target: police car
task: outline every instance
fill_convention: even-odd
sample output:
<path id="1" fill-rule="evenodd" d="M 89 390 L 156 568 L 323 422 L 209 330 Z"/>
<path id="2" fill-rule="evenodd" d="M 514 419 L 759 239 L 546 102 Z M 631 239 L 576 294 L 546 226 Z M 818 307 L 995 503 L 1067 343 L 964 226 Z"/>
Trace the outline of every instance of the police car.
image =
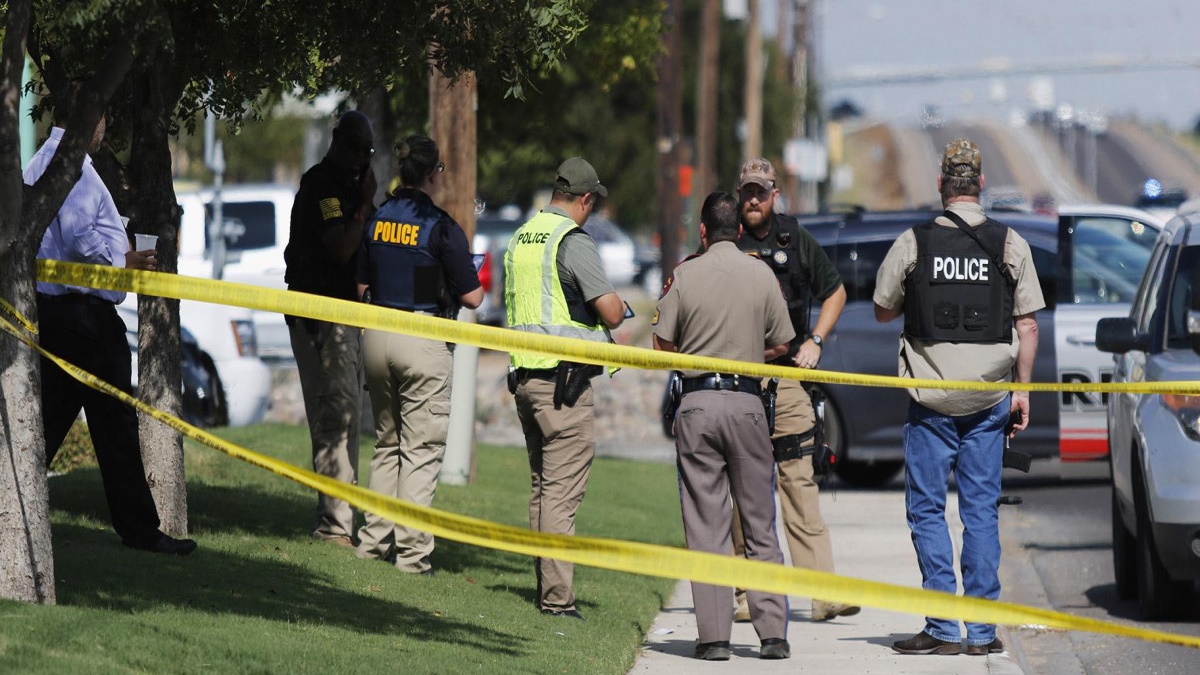
<path id="1" fill-rule="evenodd" d="M 1112 476 L 1113 560 L 1117 595 L 1125 599 L 1137 598 L 1143 618 L 1150 620 L 1178 617 L 1194 604 L 1193 582 L 1200 579 L 1200 397 L 1174 394 L 1122 394 L 1110 396 L 1108 403 Z M 1197 381 L 1200 377 L 1200 213 L 1171 219 L 1156 245 L 1138 295 L 1128 316 L 1103 320 L 1096 328 L 1097 347 L 1115 355 L 1115 382 Z"/>
<path id="2" fill-rule="evenodd" d="M 1162 221 L 1145 212 L 1123 206 L 1061 206 L 1058 218 L 1021 213 L 997 213 L 993 217 L 1018 231 L 1029 243 L 1047 307 L 1038 313 L 1039 345 L 1033 376 L 1035 382 L 1094 382 L 1112 379 L 1113 359 L 1095 348 L 1095 327 L 1098 319 L 1127 315 Z M 899 234 L 937 214 L 925 211 L 855 213 L 800 216 L 800 221 L 818 240 L 838 269 L 847 291 L 847 303 L 834 331 L 825 340 L 820 368 L 824 370 L 896 376 L 900 322 L 880 324 L 874 319 L 875 272 Z M 904 389 L 821 384 L 826 399 L 826 437 L 838 455 L 836 467 L 840 477 L 851 484 L 878 485 L 890 480 L 903 466 L 902 432 L 909 399 Z M 1014 441 L 1014 448 L 1036 457 L 1080 461 L 1107 456 L 1106 397 L 1098 393 L 1032 393 L 1030 427 Z"/>

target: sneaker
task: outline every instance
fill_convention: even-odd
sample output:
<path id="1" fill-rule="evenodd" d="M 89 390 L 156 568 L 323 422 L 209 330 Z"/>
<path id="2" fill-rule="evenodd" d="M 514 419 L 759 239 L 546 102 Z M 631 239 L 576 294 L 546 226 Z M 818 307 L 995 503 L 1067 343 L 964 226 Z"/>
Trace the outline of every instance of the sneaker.
<path id="1" fill-rule="evenodd" d="M 967 645 L 966 654 L 975 656 L 1000 653 L 1004 651 L 1004 647 L 1002 642 L 999 638 L 995 638 L 992 642 L 982 645 Z"/>
<path id="2" fill-rule="evenodd" d="M 762 640 L 760 654 L 760 658 L 767 660 L 777 660 L 790 658 L 790 645 L 786 639 L 782 638 L 769 638 Z"/>
<path id="3" fill-rule="evenodd" d="M 731 650 L 729 645 L 729 641 L 714 641 L 716 642 L 701 643 L 696 646 L 694 654 L 695 658 L 708 661 L 728 661 L 731 657 Z"/>
<path id="4" fill-rule="evenodd" d="M 751 620 L 750 612 L 748 608 L 748 604 L 744 598 L 738 604 L 733 615 L 733 621 L 737 623 L 743 623 L 750 622 Z"/>
<path id="5" fill-rule="evenodd" d="M 919 654 L 956 655 L 962 653 L 962 646 L 960 642 L 951 642 L 938 639 L 924 632 L 920 632 L 912 637 L 893 643 L 892 648 L 897 652 L 903 654 Z"/>
<path id="6" fill-rule="evenodd" d="M 817 602 L 813 602 L 811 616 L 811 621 L 816 622 L 821 622 L 828 621 L 840 616 L 852 616 L 858 614 L 862 607 L 837 603 Z"/>

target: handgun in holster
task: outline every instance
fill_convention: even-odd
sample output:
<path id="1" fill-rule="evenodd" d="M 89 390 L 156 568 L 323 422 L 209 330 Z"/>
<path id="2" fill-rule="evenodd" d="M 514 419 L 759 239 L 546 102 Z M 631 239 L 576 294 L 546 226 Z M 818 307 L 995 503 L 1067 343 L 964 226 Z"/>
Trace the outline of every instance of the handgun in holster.
<path id="1" fill-rule="evenodd" d="M 765 387 L 760 388 L 760 394 L 763 404 L 768 427 L 768 434 L 773 436 L 775 432 L 776 412 L 777 390 L 779 382 L 779 378 L 769 378 Z"/>
<path id="2" fill-rule="evenodd" d="M 562 406 L 573 407 L 588 386 L 591 378 L 603 373 L 603 367 L 593 365 L 562 361 L 558 365 L 556 375 L 556 384 L 553 399 L 555 410 L 561 409 Z"/>
<path id="3" fill-rule="evenodd" d="M 663 407 L 662 412 L 664 418 L 667 422 L 671 423 L 673 428 L 675 417 L 681 404 L 682 392 L 682 385 L 683 373 L 680 371 L 670 371 L 666 391 L 667 399 Z"/>
<path id="4" fill-rule="evenodd" d="M 806 432 L 773 439 L 774 454 L 776 463 L 813 455 L 813 474 L 816 479 L 824 478 L 829 472 L 830 467 L 835 463 L 836 459 L 832 450 L 825 442 L 823 412 L 824 414 L 824 397 L 820 390 L 814 387 L 809 390 L 814 412 L 814 426 Z"/>

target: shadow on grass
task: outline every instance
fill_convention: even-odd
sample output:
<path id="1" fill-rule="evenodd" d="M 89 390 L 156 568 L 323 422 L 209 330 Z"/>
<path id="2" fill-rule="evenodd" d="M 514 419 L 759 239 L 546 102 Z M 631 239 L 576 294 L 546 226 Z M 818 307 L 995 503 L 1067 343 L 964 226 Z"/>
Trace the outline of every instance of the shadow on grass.
<path id="1" fill-rule="evenodd" d="M 59 604 L 133 613 L 158 610 L 167 605 L 186 611 L 225 615 L 232 614 L 290 623 L 334 626 L 365 634 L 403 635 L 411 639 L 455 645 L 469 645 L 490 653 L 517 656 L 527 655 L 521 636 L 432 614 L 424 607 L 356 592 L 335 585 L 331 579 L 293 562 L 245 556 L 203 548 L 187 558 L 160 556 L 121 547 L 113 533 L 75 525 L 54 526 L 54 542 Z"/>
<path id="2" fill-rule="evenodd" d="M 415 639 L 474 646 L 492 653 L 523 657 L 524 637 L 433 615 L 419 606 L 358 593 L 335 584 L 332 579 L 292 562 L 213 550 L 204 546 L 204 532 L 242 533 L 271 539 L 306 538 L 316 499 L 308 495 L 194 483 L 188 485 L 189 523 L 202 548 L 187 558 L 161 556 L 124 548 L 110 526 L 103 488 L 96 469 L 82 469 L 51 480 L 51 509 L 106 524 L 98 529 L 71 523 L 54 524 L 53 539 L 59 604 L 137 613 L 170 604 L 189 611 L 241 615 L 285 622 L 333 625 L 359 632 L 384 635 L 402 634 Z M 500 573 L 529 571 L 532 583 L 532 569 L 521 557 L 439 539 L 435 562 L 448 573 L 475 570 Z"/>
<path id="3" fill-rule="evenodd" d="M 316 500 L 315 493 L 289 493 L 243 486 L 239 487 L 190 482 L 187 487 L 189 529 L 195 532 L 211 531 L 236 532 L 264 536 L 303 536 L 308 534 L 314 517 Z M 96 467 L 73 471 L 50 481 L 51 507 L 72 515 L 93 518 L 102 522 L 110 522 L 103 487 Z"/>
<path id="4" fill-rule="evenodd" d="M 189 529 L 202 539 L 205 532 L 239 533 L 273 538 L 284 537 L 307 538 L 314 518 L 316 501 L 315 492 L 299 492 L 292 494 L 278 491 L 208 484 L 195 482 L 188 485 Z M 468 573 L 473 570 L 484 571 L 490 574 L 527 573 L 533 578 L 533 561 L 523 556 L 465 544 L 439 536 L 433 556 L 434 566 L 448 573 Z M 108 523 L 109 519 L 103 489 L 97 469 L 92 468 L 74 471 L 51 481 L 51 507 L 55 510 Z"/>

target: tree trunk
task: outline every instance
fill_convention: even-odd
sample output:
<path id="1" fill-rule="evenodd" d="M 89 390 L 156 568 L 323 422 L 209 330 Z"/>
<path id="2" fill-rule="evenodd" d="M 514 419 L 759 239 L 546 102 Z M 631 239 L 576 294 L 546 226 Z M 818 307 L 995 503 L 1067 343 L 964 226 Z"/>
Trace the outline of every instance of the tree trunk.
<path id="1" fill-rule="evenodd" d="M 680 143 L 682 131 L 682 0 L 667 0 L 664 16 L 663 50 L 656 59 L 659 81 L 657 95 L 657 144 L 658 152 L 656 186 L 659 197 L 659 227 L 662 274 L 663 280 L 669 279 L 679 258 L 679 247 L 686 234 L 683 230 L 683 209 L 679 186 Z"/>
<path id="2" fill-rule="evenodd" d="M 38 358 L 33 350 L 6 333 L 0 339 L 0 450 L 3 454 L 0 460 L 0 597 L 29 602 L 51 604 L 55 602 L 54 574 L 44 440 L 42 431 Z M 4 298 L 27 318 L 35 319 L 33 255 L 24 247 L 6 251 L 0 258 L 0 288 L 5 289 Z"/>
<path id="3" fill-rule="evenodd" d="M 431 135 L 437 143 L 446 168 L 436 181 L 433 200 L 461 225 L 470 241 L 474 233 L 476 216 L 475 209 L 477 186 L 477 132 L 476 128 L 477 88 L 474 73 L 465 73 L 455 80 L 449 80 L 436 71 L 430 76 L 430 117 Z"/>
<path id="4" fill-rule="evenodd" d="M 53 605 L 56 600 L 44 442 L 42 431 L 38 361 L 34 351 L 7 333 L 0 334 L 0 518 L 0 598 Z M 0 296 L 32 322 L 36 317 L 32 240 L 23 227 L 23 185 L 20 162 L 19 99 L 27 35 L 32 12 L 30 0 L 15 0 L 8 2 L 0 75 Z"/>
<path id="5" fill-rule="evenodd" d="M 165 103 L 163 65 L 157 62 L 133 74 L 133 125 L 130 178 L 136 206 L 129 225 L 133 233 L 158 235 L 158 271 L 177 273 L 180 212 L 171 178 L 171 159 L 168 141 L 168 109 Z M 149 296 L 138 296 L 139 330 L 139 398 L 160 410 L 179 416 L 182 409 L 182 359 L 178 300 Z M 176 537 L 185 537 L 188 531 L 187 500 L 182 438 L 176 431 L 148 416 L 140 416 L 139 430 L 144 468 L 160 517 L 162 531 Z"/>
<path id="6" fill-rule="evenodd" d="M 696 142 L 697 164 L 696 183 L 694 191 L 698 200 L 702 200 L 724 182 L 718 180 L 716 173 L 716 135 L 718 111 L 719 51 L 721 36 L 721 0 L 704 0 L 702 20 L 699 68 L 698 67 Z"/>
<path id="7" fill-rule="evenodd" d="M 746 70 L 744 84 L 744 116 L 745 136 L 742 152 L 742 161 L 762 156 L 762 106 L 763 60 L 759 0 L 749 0 L 748 4 L 747 35 L 745 43 Z"/>

